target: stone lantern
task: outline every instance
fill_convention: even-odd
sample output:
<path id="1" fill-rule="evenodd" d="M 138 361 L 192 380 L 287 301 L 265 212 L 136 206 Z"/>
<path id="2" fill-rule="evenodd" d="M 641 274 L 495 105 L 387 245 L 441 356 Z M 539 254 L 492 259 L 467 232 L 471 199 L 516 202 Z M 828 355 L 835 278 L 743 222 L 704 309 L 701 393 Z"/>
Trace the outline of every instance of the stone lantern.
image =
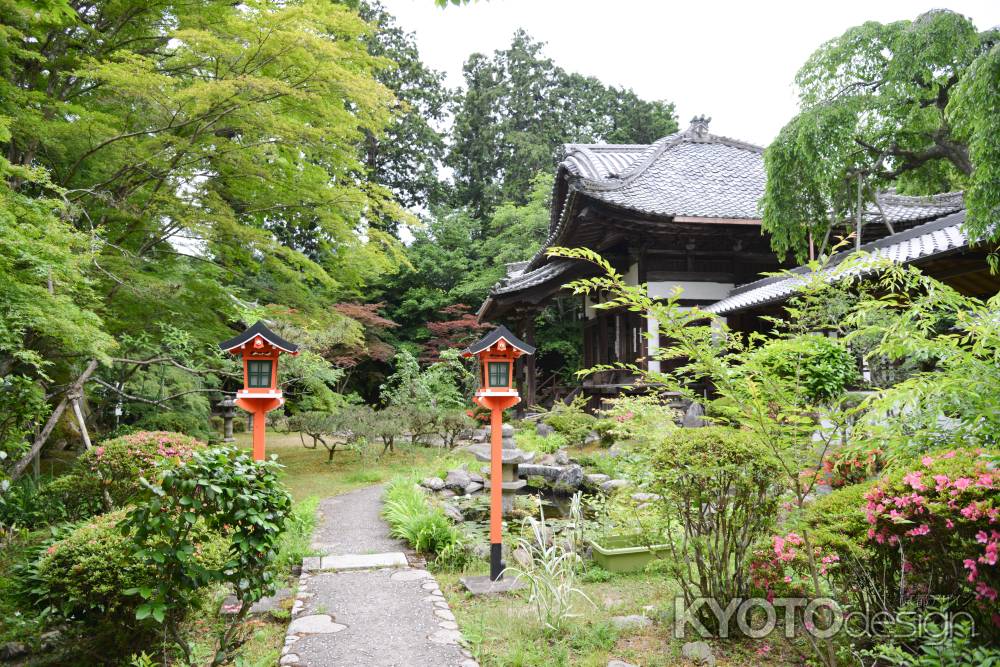
<path id="1" fill-rule="evenodd" d="M 216 405 L 222 411 L 222 415 L 224 422 L 223 442 L 232 442 L 236 439 L 233 436 L 233 421 L 235 414 L 235 409 L 236 403 L 234 397 L 228 395 Z"/>

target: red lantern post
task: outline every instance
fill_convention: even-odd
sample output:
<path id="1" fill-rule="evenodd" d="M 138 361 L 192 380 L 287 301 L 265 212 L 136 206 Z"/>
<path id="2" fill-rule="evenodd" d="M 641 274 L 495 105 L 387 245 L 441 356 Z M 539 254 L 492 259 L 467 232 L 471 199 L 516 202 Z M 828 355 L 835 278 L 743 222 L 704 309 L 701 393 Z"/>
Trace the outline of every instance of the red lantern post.
<path id="1" fill-rule="evenodd" d="M 520 399 L 514 384 L 514 361 L 522 355 L 534 353 L 535 348 L 519 340 L 506 327 L 500 326 L 479 341 L 462 351 L 462 357 L 477 357 L 480 367 L 479 388 L 474 397 L 475 402 L 491 411 L 490 508 L 490 532 L 491 554 L 490 581 L 495 582 L 500 580 L 503 568 L 502 551 L 502 411 L 519 403 Z"/>
<path id="2" fill-rule="evenodd" d="M 283 339 L 266 327 L 263 322 L 259 321 L 235 337 L 220 343 L 220 348 L 225 351 L 243 356 L 244 388 L 236 393 L 236 405 L 253 415 L 253 459 L 259 461 L 265 457 L 266 413 L 283 405 L 284 399 L 278 384 L 278 360 L 281 353 L 298 355 L 298 346 Z"/>

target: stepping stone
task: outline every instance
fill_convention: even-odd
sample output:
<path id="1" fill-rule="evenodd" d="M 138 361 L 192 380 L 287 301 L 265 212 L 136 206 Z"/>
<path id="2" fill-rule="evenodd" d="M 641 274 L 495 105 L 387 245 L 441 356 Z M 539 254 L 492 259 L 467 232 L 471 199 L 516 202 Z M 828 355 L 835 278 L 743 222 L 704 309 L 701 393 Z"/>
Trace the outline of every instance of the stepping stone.
<path id="1" fill-rule="evenodd" d="M 298 618 L 292 621 L 288 630 L 288 634 L 329 634 L 339 632 L 348 627 L 334 622 L 331 616 L 324 614 L 315 614 Z"/>
<path id="2" fill-rule="evenodd" d="M 286 588 L 281 588 L 272 596 L 267 596 L 262 598 L 252 605 L 249 615 L 256 616 L 283 610 L 283 602 L 293 597 L 290 589 Z M 241 606 L 235 595 L 230 595 L 225 598 L 222 604 L 220 611 L 223 615 L 234 615 L 238 613 Z"/>
<path id="3" fill-rule="evenodd" d="M 395 581 L 412 581 L 429 578 L 433 578 L 431 574 L 425 570 L 414 569 L 412 570 L 406 570 L 393 573 L 389 578 Z"/>
<path id="4" fill-rule="evenodd" d="M 462 637 L 460 632 L 456 630 L 451 630 L 441 629 L 428 636 L 428 639 L 432 642 L 438 644 L 458 644 Z"/>
<path id="5" fill-rule="evenodd" d="M 391 567 L 407 567 L 408 565 L 405 555 L 401 552 L 388 552 L 390 553 L 367 554 L 350 554 L 321 557 L 321 569 L 325 571 L 332 570 L 336 571 L 345 570 L 368 569 Z"/>

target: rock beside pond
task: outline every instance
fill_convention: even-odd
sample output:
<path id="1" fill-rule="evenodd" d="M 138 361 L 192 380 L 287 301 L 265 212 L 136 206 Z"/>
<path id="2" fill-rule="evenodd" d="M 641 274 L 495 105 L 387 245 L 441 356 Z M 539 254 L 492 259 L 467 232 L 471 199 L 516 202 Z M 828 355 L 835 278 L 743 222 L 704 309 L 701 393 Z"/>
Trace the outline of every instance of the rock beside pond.
<path id="1" fill-rule="evenodd" d="M 518 470 L 521 477 L 540 476 L 548 481 L 555 482 L 562 470 L 560 467 L 552 465 L 520 464 Z"/>
<path id="2" fill-rule="evenodd" d="M 533 564 L 533 559 L 529 551 L 522 546 L 519 546 L 513 551 L 512 556 L 513 560 L 522 568 L 526 570 L 530 569 Z"/>
<path id="3" fill-rule="evenodd" d="M 552 435 L 555 431 L 553 427 L 543 422 L 539 421 L 535 426 L 535 430 L 537 435 L 544 438 Z"/>
<path id="4" fill-rule="evenodd" d="M 28 647 L 24 642 L 12 641 L 0 646 L 0 660 L 6 661 L 21 657 L 29 653 Z"/>
<path id="5" fill-rule="evenodd" d="M 489 441 L 490 434 L 488 429 L 483 428 L 474 430 L 472 434 L 471 440 L 476 443 L 484 443 Z"/>
<path id="6" fill-rule="evenodd" d="M 611 622 L 618 630 L 623 631 L 641 629 L 652 625 L 652 621 L 644 616 L 640 615 L 627 615 L 625 616 L 615 616 L 611 618 Z"/>
<path id="7" fill-rule="evenodd" d="M 444 515 L 456 523 L 461 523 L 464 521 L 464 517 L 459 509 L 453 505 L 445 504 L 443 508 Z"/>
<path id="8" fill-rule="evenodd" d="M 582 466 L 577 465 L 571 465 L 562 469 L 556 478 L 555 483 L 559 488 L 573 490 L 577 489 L 583 481 L 584 475 Z"/>
<path id="9" fill-rule="evenodd" d="M 613 659 L 608 662 L 606 667 L 639 667 L 631 663 L 628 663 L 624 661 Z"/>
<path id="10" fill-rule="evenodd" d="M 637 493 L 634 493 L 630 496 L 632 500 L 638 503 L 648 503 L 660 500 L 662 496 L 652 493 L 648 493 L 641 492 Z"/>
<path id="11" fill-rule="evenodd" d="M 599 488 L 602 484 L 610 479 L 609 475 L 597 473 L 593 473 L 584 475 L 584 483 L 588 486 L 595 488 Z"/>
<path id="12" fill-rule="evenodd" d="M 468 471 L 460 468 L 448 471 L 444 484 L 447 488 L 457 492 L 464 491 L 467 486 L 473 482 Z"/>
<path id="13" fill-rule="evenodd" d="M 710 647 L 705 641 L 688 642 L 682 646 L 682 654 L 684 658 L 693 662 L 698 665 L 704 665 L 712 667 L 717 663 Z"/>
<path id="14" fill-rule="evenodd" d="M 484 488 L 484 484 L 481 482 L 473 481 L 464 488 L 465 495 L 471 495 L 480 491 Z"/>
<path id="15" fill-rule="evenodd" d="M 624 479 L 610 479 L 607 481 L 603 482 L 600 486 L 601 491 L 605 493 L 611 493 L 628 486 L 632 483 L 628 480 Z"/>
<path id="16" fill-rule="evenodd" d="M 590 431 L 584 439 L 584 446 L 588 445 L 598 443 L 601 439 L 599 435 L 596 431 Z"/>
<path id="17" fill-rule="evenodd" d="M 459 494 L 454 491 L 450 489 L 446 488 L 438 492 L 440 498 L 446 499 L 454 497 Z"/>
<path id="18" fill-rule="evenodd" d="M 424 487 L 433 491 L 439 491 L 445 487 L 445 481 L 438 477 L 429 477 L 422 480 L 421 485 Z"/>
<path id="19" fill-rule="evenodd" d="M 554 462 L 556 465 L 565 466 L 570 464 L 570 459 L 568 453 L 563 449 L 559 449 L 554 455 Z"/>

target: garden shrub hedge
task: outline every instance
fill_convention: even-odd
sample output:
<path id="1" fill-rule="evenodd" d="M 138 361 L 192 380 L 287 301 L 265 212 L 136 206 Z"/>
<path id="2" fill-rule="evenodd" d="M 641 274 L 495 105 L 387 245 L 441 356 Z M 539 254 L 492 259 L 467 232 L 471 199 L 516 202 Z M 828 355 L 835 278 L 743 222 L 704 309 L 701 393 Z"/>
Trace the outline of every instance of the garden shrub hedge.
<path id="1" fill-rule="evenodd" d="M 105 489 L 113 507 L 122 507 L 140 491 L 139 478 L 153 476 L 156 459 L 163 457 L 188 459 L 194 450 L 204 446 L 200 441 L 180 433 L 160 431 L 142 431 L 105 441 L 81 454 L 71 472 L 51 481 L 42 492 L 53 506 L 66 508 L 66 518 L 80 520 L 106 509 Z"/>
<path id="2" fill-rule="evenodd" d="M 109 622 L 133 625 L 136 609 L 143 601 L 142 596 L 125 593 L 130 589 L 145 587 L 154 579 L 153 567 L 136 558 L 133 537 L 119 529 L 118 524 L 126 515 L 123 509 L 90 519 L 47 547 L 32 566 L 30 575 L 31 595 L 41 607 L 48 606 L 64 617 L 89 623 Z M 194 559 L 206 568 L 220 568 L 227 560 L 225 543 L 220 536 L 199 526 L 191 539 L 195 546 Z"/>
<path id="3" fill-rule="evenodd" d="M 768 448 L 754 440 L 748 432 L 726 427 L 678 428 L 660 443 L 643 448 L 652 489 L 661 496 L 659 505 L 669 523 L 676 525 L 682 534 L 670 544 L 672 560 L 677 565 L 672 574 L 677 577 L 689 605 L 698 597 L 712 597 L 719 599 L 746 597 L 751 585 L 748 567 L 750 549 L 772 526 L 777 514 L 778 499 L 783 490 L 781 468 Z M 707 613 L 700 619 L 708 627 L 715 627 L 719 621 Z M 712 512 L 703 511 L 707 507 L 714 508 Z"/>

